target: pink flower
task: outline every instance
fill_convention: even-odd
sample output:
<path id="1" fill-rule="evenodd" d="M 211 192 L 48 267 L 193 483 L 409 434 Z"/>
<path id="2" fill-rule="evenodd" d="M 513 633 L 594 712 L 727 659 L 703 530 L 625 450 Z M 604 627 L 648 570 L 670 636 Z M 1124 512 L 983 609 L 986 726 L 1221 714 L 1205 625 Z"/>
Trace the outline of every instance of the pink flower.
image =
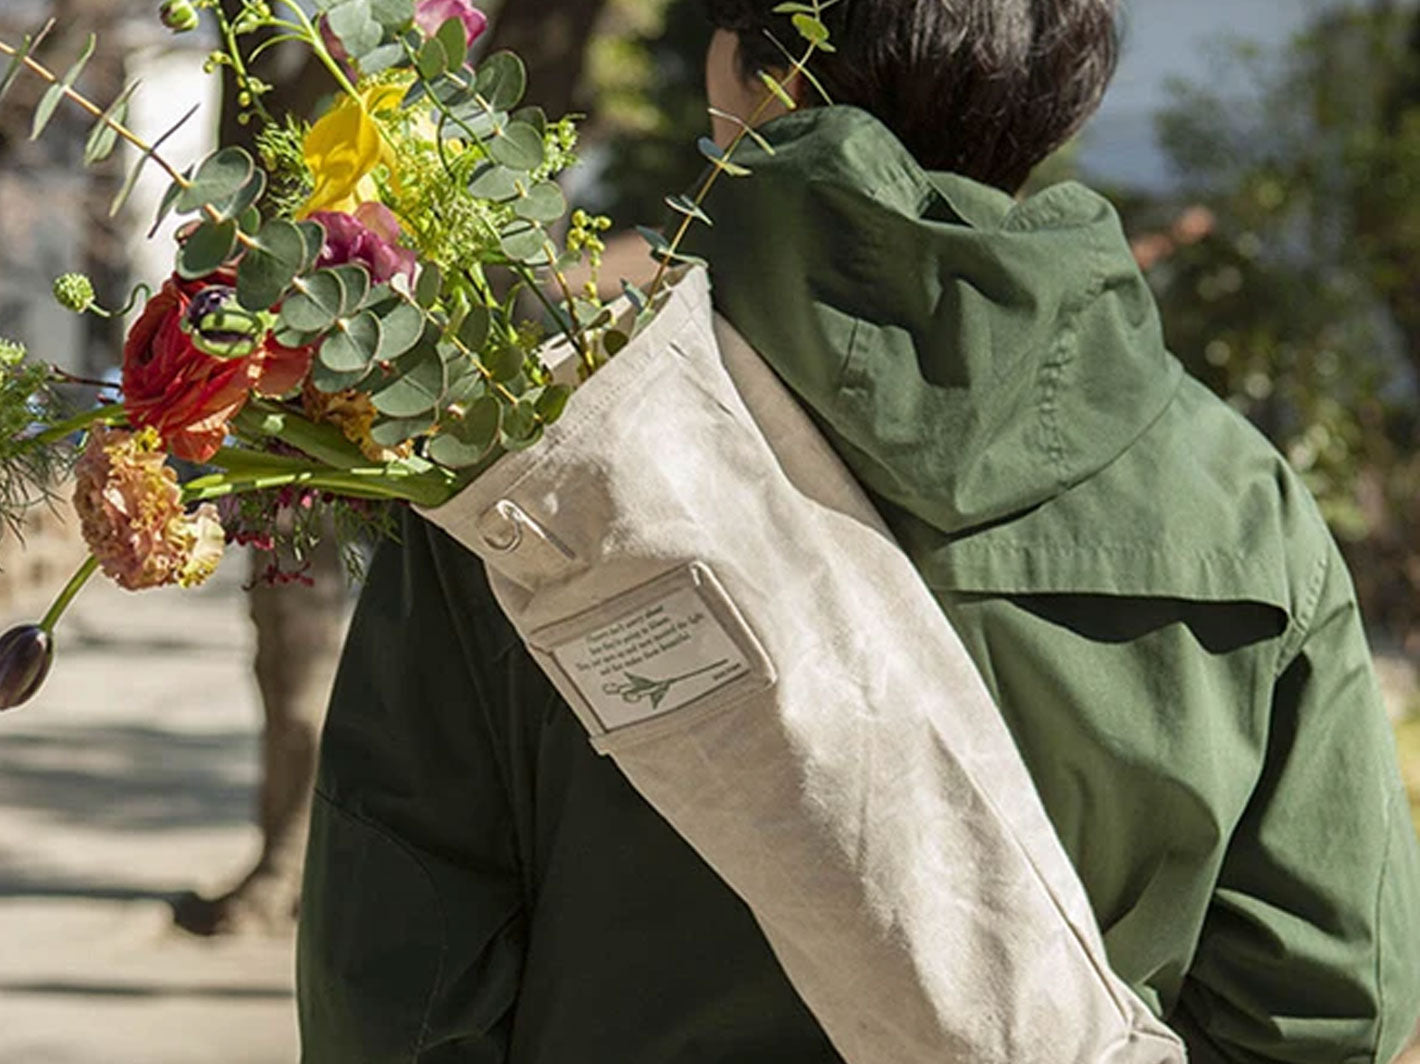
<path id="1" fill-rule="evenodd" d="M 216 569 L 227 539 L 214 505 L 206 502 L 190 514 L 184 510 L 175 472 L 166 465 L 158 433 L 153 427 L 136 432 L 98 427 L 91 431 L 85 450 L 75 467 L 75 506 L 84 539 L 106 574 L 129 591 L 175 583 L 187 588 L 201 583 Z"/>
<path id="2" fill-rule="evenodd" d="M 419 0 L 416 6 L 415 25 L 427 37 L 432 37 L 443 23 L 451 18 L 458 18 L 464 25 L 466 40 L 469 45 L 483 33 L 487 25 L 487 17 L 467 0 Z"/>
<path id="3" fill-rule="evenodd" d="M 403 274 L 412 282 L 418 258 L 413 250 L 399 245 L 400 229 L 395 215 L 382 204 L 370 202 L 360 205 L 353 214 L 335 211 L 314 211 L 308 217 L 324 226 L 326 237 L 317 265 L 322 267 L 355 263 L 365 266 L 373 283 L 388 282 L 394 275 Z"/>

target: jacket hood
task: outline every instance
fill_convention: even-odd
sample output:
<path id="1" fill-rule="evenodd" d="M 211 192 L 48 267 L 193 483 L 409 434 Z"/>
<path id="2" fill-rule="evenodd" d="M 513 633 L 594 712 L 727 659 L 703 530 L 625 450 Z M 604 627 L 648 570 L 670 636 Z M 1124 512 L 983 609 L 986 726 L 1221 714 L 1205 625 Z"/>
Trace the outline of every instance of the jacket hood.
<path id="1" fill-rule="evenodd" d="M 1060 184 L 1023 202 L 957 175 L 924 171 L 887 128 L 862 110 L 834 105 L 778 118 L 761 130 L 773 152 L 749 143 L 736 155 L 752 176 L 720 179 L 706 204 L 714 226 L 695 226 L 686 247 L 710 261 L 717 306 L 808 406 L 832 444 L 869 491 L 945 533 L 959 534 L 1036 506 L 1108 465 L 1159 416 L 1178 386 L 1182 368 L 1164 350 L 1155 304 L 1109 202 L 1076 183 Z"/>

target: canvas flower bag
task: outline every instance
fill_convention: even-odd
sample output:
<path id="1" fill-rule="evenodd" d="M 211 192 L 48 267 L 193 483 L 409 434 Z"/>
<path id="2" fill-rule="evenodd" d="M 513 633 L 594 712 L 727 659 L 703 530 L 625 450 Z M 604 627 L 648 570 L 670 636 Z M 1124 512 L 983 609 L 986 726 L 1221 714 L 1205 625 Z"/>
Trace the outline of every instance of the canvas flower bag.
<path id="1" fill-rule="evenodd" d="M 584 386 L 538 447 L 503 458 L 452 501 L 425 514 L 484 560 L 501 606 L 601 751 L 749 905 L 789 978 L 850 1064 L 1089 1062 L 1161 1064 L 1185 1059 L 1181 1045 L 1110 970 L 1084 891 L 1054 833 L 1010 735 L 967 655 L 922 581 L 849 474 L 781 383 L 711 307 L 706 273 L 696 269 L 680 280 L 654 322 Z"/>

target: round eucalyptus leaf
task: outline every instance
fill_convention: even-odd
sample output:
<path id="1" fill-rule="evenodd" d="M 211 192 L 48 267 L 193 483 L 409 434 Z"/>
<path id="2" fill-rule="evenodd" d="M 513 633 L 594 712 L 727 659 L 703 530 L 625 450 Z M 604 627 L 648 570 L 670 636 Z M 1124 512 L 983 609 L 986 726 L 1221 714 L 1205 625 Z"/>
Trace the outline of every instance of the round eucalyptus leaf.
<path id="1" fill-rule="evenodd" d="M 535 402 L 535 410 L 537 415 L 544 424 L 550 424 L 560 418 L 565 409 L 573 391 L 568 385 L 555 384 L 545 388 Z"/>
<path id="2" fill-rule="evenodd" d="M 468 190 L 473 196 L 498 202 L 512 199 L 519 195 L 518 180 L 526 175 L 494 163 L 483 163 L 473 173 L 468 185 Z"/>
<path id="3" fill-rule="evenodd" d="M 433 426 L 435 422 L 432 413 L 419 417 L 381 420 L 371 427 L 370 436 L 375 443 L 383 447 L 394 448 L 413 438 L 426 434 Z"/>
<path id="4" fill-rule="evenodd" d="M 528 106 L 520 109 L 512 114 L 512 120 L 524 122 L 536 128 L 540 136 L 544 136 L 547 130 L 548 122 L 546 113 L 542 108 L 535 106 Z"/>
<path id="5" fill-rule="evenodd" d="M 511 52 L 503 51 L 486 57 L 478 65 L 474 89 L 493 110 L 510 111 L 521 101 L 526 90 L 527 80 L 526 69 L 521 59 Z"/>
<path id="6" fill-rule="evenodd" d="M 531 124 L 513 121 L 495 133 L 487 143 L 488 154 L 496 162 L 515 170 L 531 171 L 541 166 L 544 160 L 545 145 L 542 137 Z"/>
<path id="7" fill-rule="evenodd" d="M 504 449 L 509 452 L 516 452 L 526 450 L 534 446 L 541 440 L 544 433 L 544 426 L 540 423 L 536 423 L 530 433 L 525 436 L 511 437 L 505 434 L 501 435 L 501 443 Z"/>
<path id="8" fill-rule="evenodd" d="M 626 347 L 629 342 L 629 338 L 626 333 L 619 330 L 608 330 L 603 336 L 602 340 L 604 349 L 608 357 L 613 357 Z"/>
<path id="9" fill-rule="evenodd" d="M 280 318 L 283 325 L 296 330 L 312 332 L 323 332 L 331 327 L 342 312 L 344 291 L 339 278 L 329 270 L 321 270 L 306 277 L 298 278 L 293 282 L 296 291 L 282 303 Z"/>
<path id="10" fill-rule="evenodd" d="M 302 272 L 312 269 L 315 265 L 325 244 L 326 233 L 324 228 L 319 222 L 308 220 L 297 223 L 297 228 L 302 238 L 304 250 L 303 257 Z"/>
<path id="11" fill-rule="evenodd" d="M 450 16 L 436 29 L 435 38 L 442 45 L 447 61 L 447 70 L 456 71 L 463 67 L 468 51 L 467 34 L 462 19 L 456 16 Z"/>
<path id="12" fill-rule="evenodd" d="M 414 18 L 415 10 L 414 0 L 371 0 L 369 8 L 371 16 L 387 30 L 397 32 L 408 27 Z"/>
<path id="13" fill-rule="evenodd" d="M 199 226 L 180 247 L 177 260 L 177 273 L 185 279 L 200 279 L 214 272 L 224 264 L 234 251 L 237 239 L 237 226 L 234 220 L 226 220 L 219 223 L 208 221 Z"/>
<path id="14" fill-rule="evenodd" d="M 470 307 L 458 329 L 457 336 L 463 347 L 470 352 L 476 354 L 480 352 L 488 337 L 491 323 L 491 316 L 487 308 L 481 305 L 475 305 Z"/>
<path id="15" fill-rule="evenodd" d="M 331 273 L 335 275 L 340 283 L 343 291 L 341 307 L 341 315 L 352 315 L 361 305 L 370 289 L 370 275 L 363 266 L 351 262 L 330 268 Z"/>
<path id="16" fill-rule="evenodd" d="M 442 290 L 443 278 L 441 270 L 435 263 L 429 262 L 422 266 L 415 288 L 415 298 L 419 305 L 427 310 L 438 300 Z"/>
<path id="17" fill-rule="evenodd" d="M 524 363 L 524 353 L 516 347 L 500 345 L 484 355 L 482 362 L 493 380 L 503 383 L 516 379 L 522 371 Z"/>
<path id="18" fill-rule="evenodd" d="M 359 58 L 359 68 L 362 75 L 368 76 L 383 72 L 400 63 L 405 59 L 405 53 L 403 48 L 399 43 L 383 44 L 366 53 Z"/>
<path id="19" fill-rule="evenodd" d="M 522 218 L 539 222 L 549 223 L 559 220 L 567 210 L 567 203 L 564 195 L 557 183 L 547 181 L 535 185 L 513 205 L 514 214 Z"/>
<path id="20" fill-rule="evenodd" d="M 380 344 L 381 330 L 379 319 L 370 311 L 365 311 L 352 318 L 339 320 L 323 342 L 319 352 L 319 361 L 328 368 L 337 372 L 366 371 L 374 360 Z"/>
<path id="21" fill-rule="evenodd" d="M 321 392 L 334 394 L 355 387 L 368 375 L 368 369 L 344 372 L 331 370 L 317 360 L 312 364 L 310 379 L 313 386 Z"/>
<path id="22" fill-rule="evenodd" d="M 301 232 L 294 224 L 283 219 L 271 219 L 264 224 L 242 258 L 237 272 L 237 294 L 240 304 L 248 310 L 266 310 L 279 300 L 289 287 L 303 263 L 305 246 Z"/>
<path id="23" fill-rule="evenodd" d="M 321 333 L 292 329 L 279 321 L 271 333 L 271 337 L 279 344 L 290 349 L 297 349 L 317 344 L 321 339 Z"/>
<path id="24" fill-rule="evenodd" d="M 379 46 L 383 38 L 383 26 L 373 17 L 370 0 L 344 0 L 328 10 L 325 15 L 326 23 L 330 30 L 340 41 L 348 55 L 357 60 Z"/>
<path id="25" fill-rule="evenodd" d="M 518 450 L 530 445 L 541 435 L 542 426 L 538 420 L 534 403 L 521 400 L 502 409 L 501 438 L 504 447 L 510 450 Z"/>
<path id="26" fill-rule="evenodd" d="M 502 250 L 509 259 L 531 265 L 541 265 L 547 261 L 547 236 L 538 224 L 527 222 L 518 222 L 504 231 L 500 241 Z"/>
<path id="27" fill-rule="evenodd" d="M 258 168 L 233 196 L 219 201 L 213 201 L 211 205 L 223 220 L 240 218 L 247 210 L 255 205 L 267 189 L 267 175 Z"/>
<path id="28" fill-rule="evenodd" d="M 246 209 L 237 221 L 241 232 L 249 236 L 254 235 L 258 232 L 263 221 L 262 215 L 257 207 L 253 206 Z"/>
<path id="29" fill-rule="evenodd" d="M 416 56 L 415 65 L 420 76 L 427 81 L 433 81 L 445 73 L 449 68 L 449 58 L 441 42 L 436 38 L 429 38 L 420 48 Z"/>
<path id="30" fill-rule="evenodd" d="M 424 331 L 425 317 L 419 308 L 401 301 L 380 316 L 381 330 L 381 341 L 375 356 L 382 360 L 393 359 L 405 353 L 418 342 Z"/>
<path id="31" fill-rule="evenodd" d="M 448 385 L 445 395 L 445 401 L 449 404 L 467 404 L 487 394 L 488 390 L 485 378 L 471 360 L 465 359 L 448 364 Z"/>
<path id="32" fill-rule="evenodd" d="M 240 147 L 227 146 L 211 154 L 199 165 L 188 186 L 179 194 L 175 207 L 180 212 L 188 212 L 199 209 L 207 204 L 231 200 L 250 181 L 256 168 L 252 156 Z"/>
<path id="33" fill-rule="evenodd" d="M 397 418 L 415 417 L 435 408 L 443 396 L 446 381 L 444 364 L 434 348 L 421 345 L 394 362 L 391 371 L 393 379 L 371 395 L 371 402 L 380 413 Z"/>
<path id="34" fill-rule="evenodd" d="M 489 397 L 483 397 L 472 402 L 461 418 L 450 418 L 441 426 L 441 430 L 428 441 L 426 453 L 432 460 L 453 468 L 459 468 L 475 464 L 486 455 L 498 436 L 502 409 L 499 402 Z"/>

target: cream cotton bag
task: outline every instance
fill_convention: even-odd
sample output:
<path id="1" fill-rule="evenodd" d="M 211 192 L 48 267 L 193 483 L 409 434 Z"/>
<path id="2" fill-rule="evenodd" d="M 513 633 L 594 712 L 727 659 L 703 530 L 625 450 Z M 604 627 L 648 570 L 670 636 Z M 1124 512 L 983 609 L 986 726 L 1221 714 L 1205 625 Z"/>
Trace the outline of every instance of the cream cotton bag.
<path id="1" fill-rule="evenodd" d="M 1181 1044 L 1111 971 L 1083 889 L 1053 831 L 1013 740 L 960 642 L 922 581 L 852 477 L 781 382 L 724 320 L 712 315 L 707 275 L 697 268 L 680 279 L 652 323 L 583 386 L 537 447 L 501 459 L 449 503 L 424 514 L 483 559 L 503 610 L 602 752 L 749 906 L 794 986 L 848 1064 L 1163 1064 L 1186 1059 Z"/>

